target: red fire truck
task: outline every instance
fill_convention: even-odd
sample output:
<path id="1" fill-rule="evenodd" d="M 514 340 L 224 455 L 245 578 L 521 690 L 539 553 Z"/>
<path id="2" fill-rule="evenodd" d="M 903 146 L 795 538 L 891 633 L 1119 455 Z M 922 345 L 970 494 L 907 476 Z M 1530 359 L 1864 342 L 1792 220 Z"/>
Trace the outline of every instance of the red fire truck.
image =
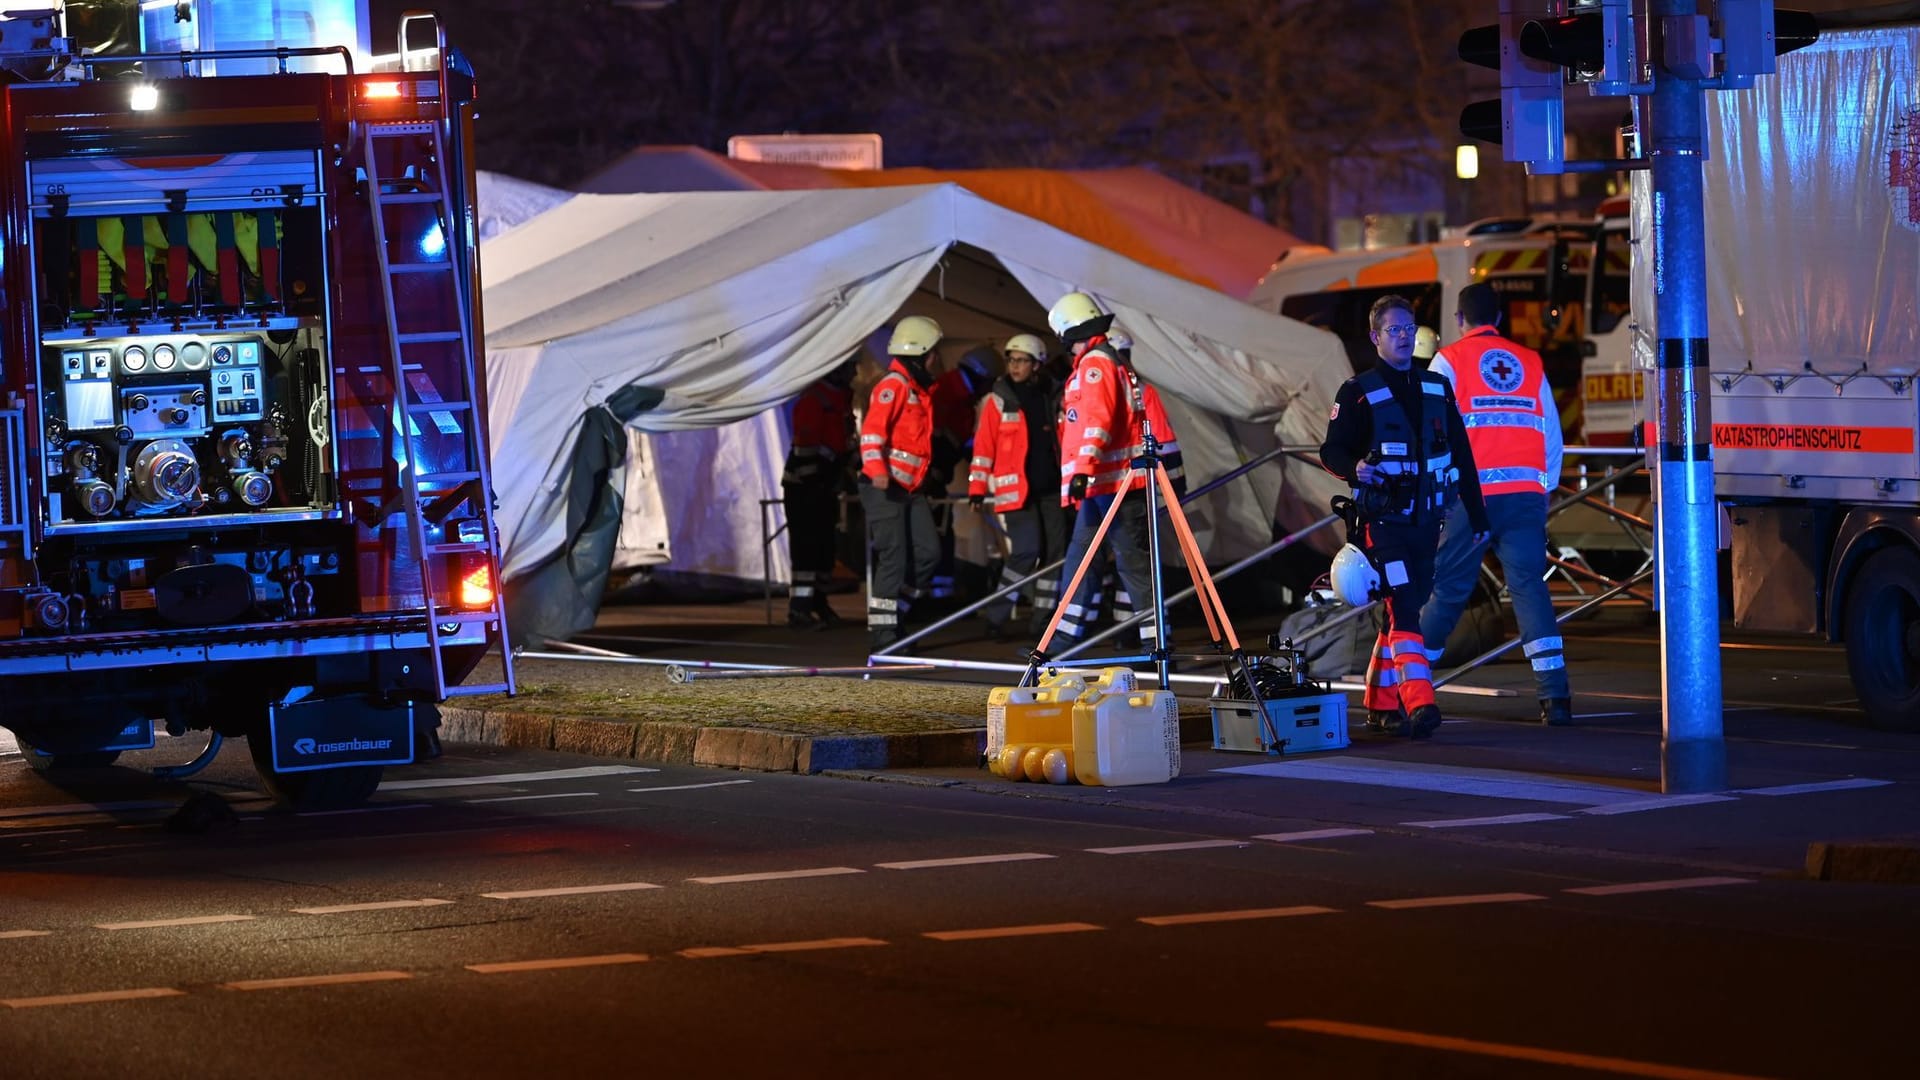
<path id="1" fill-rule="evenodd" d="M 395 70 L 357 71 L 348 48 L 278 48 L 179 53 L 94 53 L 70 39 L 57 11 L 0 19 L 0 61 L 10 73 L 0 130 L 0 312 L 0 718 L 36 769 L 107 765 L 123 750 L 154 746 L 155 729 L 210 732 L 207 752 L 170 772 L 179 776 L 211 760 L 223 737 L 243 736 L 270 791 L 300 809 L 352 805 L 374 792 L 384 767 L 437 753 L 437 704 L 453 694 L 512 691 L 511 653 L 490 683 L 460 685 L 505 637 L 484 418 L 471 136 L 475 80 L 430 14 L 405 17 Z M 265 73 L 225 74 L 242 59 Z"/>

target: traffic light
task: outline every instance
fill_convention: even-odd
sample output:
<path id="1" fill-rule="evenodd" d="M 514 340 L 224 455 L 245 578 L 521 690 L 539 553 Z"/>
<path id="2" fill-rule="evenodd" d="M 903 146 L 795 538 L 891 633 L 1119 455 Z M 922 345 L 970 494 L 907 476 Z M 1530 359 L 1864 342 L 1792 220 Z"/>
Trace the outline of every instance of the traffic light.
<path id="1" fill-rule="evenodd" d="M 1527 163 L 1532 174 L 1564 172 L 1564 119 L 1563 78 L 1560 67 L 1550 60 L 1527 55 L 1521 48 L 1522 31 L 1529 23 L 1555 15 L 1553 0 L 1501 0 L 1500 23 L 1466 29 L 1458 41 L 1458 55 L 1465 61 L 1501 72 L 1501 99 L 1471 103 L 1460 114 L 1460 129 L 1466 137 L 1501 144 L 1504 161 Z"/>
<path id="2" fill-rule="evenodd" d="M 1810 45 L 1818 38 L 1818 26 L 1814 16 L 1804 11 L 1774 8 L 1769 0 L 1719 0 L 1715 12 L 1718 32 L 1723 44 L 1721 71 L 1723 89 L 1741 89 L 1751 87 L 1755 76 L 1774 73 L 1776 56 Z"/>
<path id="3" fill-rule="evenodd" d="M 1625 95 L 1636 82 L 1644 81 L 1636 78 L 1632 0 L 1568 0 L 1560 16 L 1528 22 L 1521 29 L 1521 50 L 1531 58 L 1547 61 L 1565 69 L 1567 82 L 1586 84 L 1591 95 Z"/>

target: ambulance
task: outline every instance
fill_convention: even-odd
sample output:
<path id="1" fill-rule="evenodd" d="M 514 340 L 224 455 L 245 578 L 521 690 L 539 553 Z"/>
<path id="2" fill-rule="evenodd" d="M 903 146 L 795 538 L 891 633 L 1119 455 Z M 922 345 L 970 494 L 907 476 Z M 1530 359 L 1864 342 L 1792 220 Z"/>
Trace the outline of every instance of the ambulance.
<path id="1" fill-rule="evenodd" d="M 1592 231 L 1590 224 L 1541 220 L 1518 232 L 1501 232 L 1419 244 L 1352 251 L 1301 249 L 1285 254 L 1261 280 L 1249 298 L 1256 306 L 1333 332 L 1344 342 L 1355 373 L 1372 367 L 1377 357 L 1368 336 L 1367 316 L 1372 303 L 1385 294 L 1400 294 L 1413 303 L 1417 323 L 1435 329 L 1443 345 L 1459 335 L 1454 315 L 1460 288 L 1475 282 L 1490 282 L 1500 295 L 1504 311 L 1503 330 L 1516 341 L 1540 351 L 1571 443 L 1580 425 L 1579 389 Z"/>

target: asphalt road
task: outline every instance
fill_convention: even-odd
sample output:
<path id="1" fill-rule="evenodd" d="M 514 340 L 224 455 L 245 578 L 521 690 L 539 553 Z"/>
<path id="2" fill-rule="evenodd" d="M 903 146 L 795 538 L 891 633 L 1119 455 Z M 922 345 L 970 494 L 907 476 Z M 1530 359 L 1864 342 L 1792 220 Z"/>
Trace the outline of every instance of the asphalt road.
<path id="1" fill-rule="evenodd" d="M 237 745 L 193 786 L 224 794 L 239 820 L 198 835 L 161 827 L 184 791 L 120 769 L 54 787 L 9 756 L 0 760 L 0 1076 L 14 1078 L 156 1077 L 890 1075 L 1058 1074 L 1329 1077 L 1714 1076 L 1911 1076 L 1920 887 L 1809 882 L 1791 874 L 1800 829 L 1917 819 L 1910 752 L 1846 758 L 1892 774 L 1767 785 L 1705 801 L 1660 802 L 1658 792 L 1532 771 L 1500 789 L 1430 779 L 1482 777 L 1459 761 L 1475 747 L 1546 761 L 1529 740 L 1560 733 L 1485 722 L 1449 724 L 1435 744 L 1386 746 L 1346 760 L 1383 773 L 1360 782 L 1257 768 L 1311 763 L 1191 752 L 1179 784 L 1139 789 L 1032 789 L 959 773 L 799 777 L 624 764 L 546 753 L 460 749 L 435 764 L 394 771 L 373 805 L 358 813 L 288 816 L 262 802 Z M 1583 734 L 1597 748 L 1646 744 L 1629 726 Z"/>

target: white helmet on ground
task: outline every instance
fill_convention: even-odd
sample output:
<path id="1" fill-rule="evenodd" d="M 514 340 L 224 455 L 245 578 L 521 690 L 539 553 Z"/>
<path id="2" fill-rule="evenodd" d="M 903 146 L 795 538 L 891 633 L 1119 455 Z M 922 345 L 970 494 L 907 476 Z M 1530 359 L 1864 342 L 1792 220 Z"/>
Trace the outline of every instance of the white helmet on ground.
<path id="1" fill-rule="evenodd" d="M 1010 354 L 1016 352 L 1024 353 L 1036 361 L 1045 361 L 1047 354 L 1047 347 L 1035 334 L 1016 334 L 1007 340 L 1003 348 L 1003 353 Z"/>
<path id="2" fill-rule="evenodd" d="M 1352 543 L 1344 544 L 1332 561 L 1330 580 L 1333 590 L 1343 602 L 1352 607 L 1359 607 L 1371 602 L 1380 584 L 1379 574 L 1364 552 Z"/>
<path id="3" fill-rule="evenodd" d="M 937 322 L 930 318 L 922 316 L 909 316 L 900 320 L 893 330 L 888 347 L 888 353 L 892 356 L 924 356 L 935 347 L 943 335 L 941 328 Z"/>
<path id="4" fill-rule="evenodd" d="M 1069 292 L 1054 303 L 1048 314 L 1049 326 L 1055 334 L 1065 340 L 1073 340 L 1069 333 L 1082 325 L 1107 316 L 1086 292 Z"/>

